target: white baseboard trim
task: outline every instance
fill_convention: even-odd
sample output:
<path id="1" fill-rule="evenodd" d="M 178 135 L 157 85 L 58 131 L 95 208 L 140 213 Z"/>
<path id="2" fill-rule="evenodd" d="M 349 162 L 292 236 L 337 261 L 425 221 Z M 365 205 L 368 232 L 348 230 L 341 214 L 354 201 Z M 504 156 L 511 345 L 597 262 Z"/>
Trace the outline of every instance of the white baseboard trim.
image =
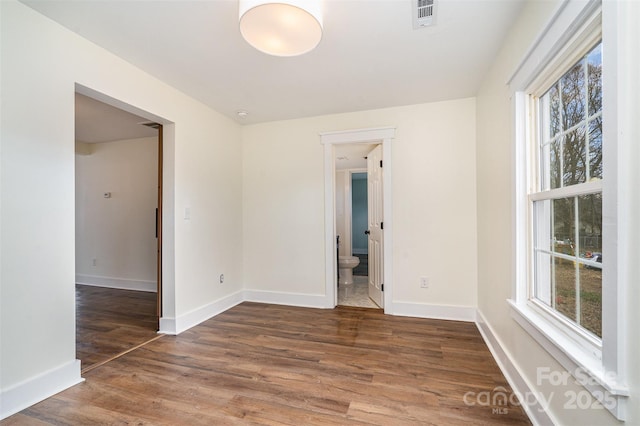
<path id="1" fill-rule="evenodd" d="M 496 334 L 486 320 L 482 313 L 478 309 L 477 314 L 476 325 L 489 349 L 506 379 L 513 390 L 519 396 L 523 396 L 524 400 L 521 406 L 531 421 L 535 425 L 554 425 L 555 423 L 545 409 L 539 398 L 539 393 L 533 391 L 524 377 L 520 372 L 509 354 L 504 348 Z"/>
<path id="2" fill-rule="evenodd" d="M 244 290 L 244 300 L 252 302 L 265 303 L 283 305 L 302 307 L 318 308 L 327 309 L 327 297 L 324 295 L 315 295 L 294 293 L 282 292 L 276 292 L 257 290 Z"/>
<path id="3" fill-rule="evenodd" d="M 85 380 L 81 376 L 81 365 L 80 360 L 75 360 L 56 368 L 45 372 L 39 375 L 3 390 L 0 393 L 0 420 L 22 411 L 22 410 Z"/>
<path id="4" fill-rule="evenodd" d="M 244 301 L 242 290 L 234 293 L 190 311 L 176 318 L 160 318 L 160 328 L 159 333 L 176 335 L 213 317 L 231 308 Z"/>
<path id="5" fill-rule="evenodd" d="M 157 285 L 156 281 L 142 280 L 108 277 L 80 274 L 76 274 L 76 284 L 109 288 L 131 290 L 150 292 L 157 292 Z"/>
<path id="6" fill-rule="evenodd" d="M 454 320 L 458 321 L 475 322 L 476 318 L 476 308 L 463 306 L 437 305 L 423 304 L 408 302 L 393 302 L 390 310 L 385 308 L 385 313 L 393 315 L 433 319 Z"/>
<path id="7" fill-rule="evenodd" d="M 176 318 L 162 317 L 159 320 L 159 328 L 158 333 L 160 334 L 177 335 L 176 328 Z"/>

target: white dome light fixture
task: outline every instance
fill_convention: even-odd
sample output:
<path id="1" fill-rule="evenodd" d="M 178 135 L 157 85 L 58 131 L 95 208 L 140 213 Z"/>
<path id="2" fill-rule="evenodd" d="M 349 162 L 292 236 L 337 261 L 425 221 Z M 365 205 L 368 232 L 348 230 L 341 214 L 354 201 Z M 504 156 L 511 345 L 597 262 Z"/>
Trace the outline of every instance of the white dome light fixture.
<path id="1" fill-rule="evenodd" d="M 239 0 L 239 11 L 240 31 L 245 40 L 256 49 L 270 55 L 287 57 L 301 55 L 315 49 L 322 37 L 322 25 L 321 4 L 320 0 L 276 0 L 275 2 L 267 0 Z"/>

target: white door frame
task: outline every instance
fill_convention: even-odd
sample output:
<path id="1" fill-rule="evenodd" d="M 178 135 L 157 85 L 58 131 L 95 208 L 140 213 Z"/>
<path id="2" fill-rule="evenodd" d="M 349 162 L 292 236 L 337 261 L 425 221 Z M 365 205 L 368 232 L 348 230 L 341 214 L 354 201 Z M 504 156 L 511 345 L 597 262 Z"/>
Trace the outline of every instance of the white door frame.
<path id="1" fill-rule="evenodd" d="M 392 178 L 391 143 L 395 135 L 395 127 L 376 128 L 320 133 L 321 142 L 324 146 L 325 216 L 325 307 L 334 309 L 337 304 L 336 254 L 335 227 L 335 164 L 334 145 L 365 143 L 369 144 L 378 143 L 382 145 L 383 155 L 383 214 L 385 225 L 383 232 L 384 245 L 383 249 L 384 279 L 384 312 L 392 315 L 392 248 L 393 244 L 392 235 L 393 226 L 392 213 Z"/>

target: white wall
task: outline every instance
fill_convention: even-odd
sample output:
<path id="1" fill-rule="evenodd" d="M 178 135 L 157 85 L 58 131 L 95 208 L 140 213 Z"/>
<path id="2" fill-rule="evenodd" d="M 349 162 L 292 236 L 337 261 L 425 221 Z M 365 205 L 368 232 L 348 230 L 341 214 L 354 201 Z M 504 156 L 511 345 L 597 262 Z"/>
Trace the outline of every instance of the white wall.
<path id="1" fill-rule="evenodd" d="M 39 14 L 23 4 L 10 0 L 0 2 L 2 67 L 1 84 L 2 97 L 1 124 L 1 231 L 0 372 L 2 416 L 79 381 L 80 366 L 75 357 L 74 281 L 75 276 L 74 125 L 74 93 L 78 84 L 121 101 L 117 106 L 148 118 L 165 124 L 164 273 L 163 320 L 166 328 L 182 329 L 237 301 L 242 288 L 242 189 L 240 128 L 235 123 Z M 191 221 L 182 220 L 186 206 L 191 208 Z M 217 282 L 220 273 L 225 273 L 224 285 Z"/>
<path id="2" fill-rule="evenodd" d="M 81 144 L 91 148 L 89 152 L 79 152 L 76 145 L 76 283 L 146 291 L 156 291 L 157 276 L 157 247 L 155 210 L 157 206 L 158 164 L 158 137 L 152 137 L 93 144 Z M 110 198 L 103 197 L 106 192 L 111 194 Z"/>
<path id="3" fill-rule="evenodd" d="M 392 142 L 394 235 L 393 258 L 393 293 L 397 312 L 428 316 L 432 306 L 453 306 L 466 312 L 473 311 L 477 302 L 475 156 L 475 99 L 462 99 L 452 101 L 275 122 L 243 127 L 243 161 L 244 275 L 246 288 L 257 293 L 294 294 L 311 304 L 325 294 L 323 149 L 319 136 L 321 132 L 389 126 L 397 126 L 396 139 Z M 422 275 L 430 277 L 431 288 L 426 290 L 419 288 L 419 279 Z"/>
<path id="4" fill-rule="evenodd" d="M 529 2 L 507 37 L 503 46 L 477 97 L 477 141 L 478 245 L 478 299 L 479 311 L 488 324 L 504 354 L 504 361 L 511 364 L 533 393 L 551 401 L 551 405 L 545 414 L 558 424 L 569 425 L 595 425 L 620 424 L 604 409 L 568 409 L 564 406 L 568 401 L 565 392 L 588 396 L 584 388 L 569 383 L 565 386 L 551 386 L 547 383 L 537 383 L 536 368 L 548 367 L 553 371 L 563 371 L 562 367 L 543 349 L 512 319 L 506 300 L 512 296 L 513 276 L 513 256 L 515 241 L 513 222 L 513 183 L 512 103 L 506 82 L 561 2 Z M 626 175 L 622 177 L 623 188 L 637 188 L 625 192 L 623 206 L 628 209 L 624 214 L 636 219 L 627 223 L 629 239 L 635 241 L 635 247 L 621 245 L 619 249 L 625 258 L 620 260 L 628 288 L 627 306 L 619 306 L 629 311 L 628 324 L 640 324 L 640 312 L 635 305 L 639 299 L 638 278 L 640 274 L 639 262 L 630 261 L 629 253 L 636 253 L 639 236 L 638 221 L 640 204 L 637 189 L 639 180 L 637 164 L 639 158 L 637 121 L 640 111 L 638 104 L 638 45 L 640 38 L 636 23 L 640 16 L 640 2 L 605 2 L 604 19 L 610 18 L 610 11 L 619 5 L 627 8 L 616 31 L 620 31 L 622 49 L 620 53 L 629 62 L 623 67 L 619 82 L 619 90 L 626 102 L 621 110 L 627 126 L 619 141 L 625 153 L 620 156 L 620 166 Z M 624 339 L 628 342 L 624 355 L 629 361 L 629 383 L 632 395 L 628 404 L 628 424 L 640 424 L 640 371 L 637 361 L 640 357 L 640 350 L 637 327 L 630 326 Z M 611 32 L 605 32 L 603 50 L 608 57 L 615 47 Z M 636 127 L 631 126 L 631 117 L 635 117 Z M 615 106 L 605 104 L 604 109 Z"/>

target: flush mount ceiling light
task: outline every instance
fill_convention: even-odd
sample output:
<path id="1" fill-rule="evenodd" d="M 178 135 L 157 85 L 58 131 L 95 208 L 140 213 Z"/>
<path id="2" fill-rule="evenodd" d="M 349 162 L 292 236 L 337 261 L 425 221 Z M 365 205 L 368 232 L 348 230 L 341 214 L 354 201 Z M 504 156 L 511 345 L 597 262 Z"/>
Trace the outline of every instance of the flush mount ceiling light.
<path id="1" fill-rule="evenodd" d="M 267 0 L 239 0 L 239 9 L 240 31 L 247 42 L 255 48 L 265 53 L 276 56 L 297 56 L 313 50 L 318 44 L 322 37 L 322 21 L 320 0 L 278 0 L 274 2 Z"/>

